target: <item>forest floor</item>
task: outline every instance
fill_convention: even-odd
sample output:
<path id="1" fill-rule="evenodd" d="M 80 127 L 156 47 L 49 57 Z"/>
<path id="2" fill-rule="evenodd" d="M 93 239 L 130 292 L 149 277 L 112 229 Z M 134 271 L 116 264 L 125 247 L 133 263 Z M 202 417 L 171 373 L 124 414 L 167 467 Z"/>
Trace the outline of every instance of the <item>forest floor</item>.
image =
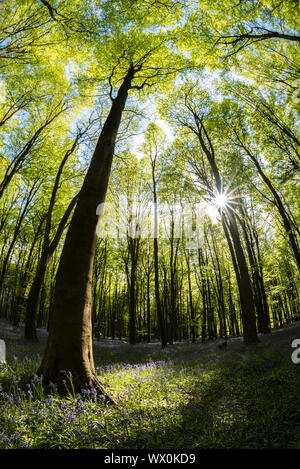
<path id="1" fill-rule="evenodd" d="M 254 346 L 244 346 L 241 337 L 229 339 L 226 349 L 218 349 L 219 341 L 175 343 L 162 350 L 159 343 L 130 345 L 124 341 L 104 339 L 94 342 L 94 355 L 96 367 L 101 380 L 118 400 L 118 406 L 105 406 L 88 390 L 65 399 L 60 398 L 54 388 L 50 391 L 44 389 L 39 378 L 34 374 L 42 357 L 47 334 L 43 329 L 38 329 L 39 343 L 29 344 L 23 340 L 23 327 L 16 329 L 6 321 L 0 320 L 0 338 L 5 339 L 7 351 L 7 365 L 0 369 L 0 448 L 67 448 L 133 449 L 258 448 L 300 448 L 300 365 L 292 362 L 292 341 L 300 338 L 300 322 L 276 331 L 269 335 L 259 335 L 260 343 Z"/>

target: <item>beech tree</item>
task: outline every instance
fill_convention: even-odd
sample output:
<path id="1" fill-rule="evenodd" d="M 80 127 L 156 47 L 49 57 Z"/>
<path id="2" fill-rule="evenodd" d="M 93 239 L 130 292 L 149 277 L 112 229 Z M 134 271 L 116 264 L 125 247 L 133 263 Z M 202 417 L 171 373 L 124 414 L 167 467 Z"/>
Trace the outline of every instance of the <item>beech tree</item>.
<path id="1" fill-rule="evenodd" d="M 81 189 L 64 245 L 57 274 L 54 300 L 48 340 L 44 357 L 39 371 L 43 376 L 45 382 L 53 381 L 58 383 L 61 391 L 65 391 L 61 370 L 67 370 L 72 373 L 75 389 L 81 390 L 87 385 L 94 388 L 107 397 L 109 396 L 99 381 L 95 372 L 93 359 L 92 340 L 91 307 L 92 303 L 91 294 L 92 277 L 96 240 L 96 228 L 98 221 L 97 209 L 99 205 L 104 203 L 113 159 L 117 135 L 128 96 L 129 90 L 141 90 L 152 84 L 157 77 L 170 73 L 170 69 L 150 62 L 162 52 L 163 41 L 160 41 L 137 58 L 133 52 L 124 50 L 113 68 L 109 76 L 111 107 L 102 129 L 88 170 Z M 113 98 L 113 88 L 112 81 L 116 70 L 120 77 L 120 70 L 124 69 L 124 60 L 127 67 L 117 94 Z M 68 339 L 62 338 L 68 330 Z"/>
<path id="2" fill-rule="evenodd" d="M 0 312 L 16 326 L 25 324 L 26 338 L 36 340 L 41 326 L 48 329 L 47 345 L 39 371 L 46 383 L 57 382 L 62 394 L 70 391 L 72 383 L 76 392 L 88 385 L 109 401 L 115 401 L 98 379 L 93 360 L 92 340 L 104 338 L 128 340 L 132 343 L 159 341 L 164 348 L 178 340 L 204 341 L 243 334 L 246 344 L 257 343 L 257 332 L 264 333 L 299 319 L 299 183 L 299 124 L 298 3 L 293 1 L 261 0 L 212 2 L 208 0 L 185 2 L 174 0 L 75 0 L 69 3 L 62 0 L 3 0 L 0 6 Z M 136 212 L 126 215 L 127 230 L 123 239 L 117 226 L 115 238 L 97 236 L 98 228 L 110 223 L 110 202 L 115 207 L 122 196 L 127 194 L 132 203 L 136 197 L 141 203 Z M 153 204 L 154 236 L 135 236 L 141 221 L 137 214 L 141 213 L 146 219 Z M 191 209 L 191 234 L 185 225 L 184 210 L 189 205 Z M 88 132 L 78 131 L 92 115 Z M 178 236 L 178 218 L 182 230 Z"/>
<path id="3" fill-rule="evenodd" d="M 219 210 L 222 224 L 230 248 L 240 294 L 242 310 L 244 342 L 248 343 L 257 342 L 256 321 L 252 287 L 244 251 L 240 238 L 234 206 L 235 201 L 231 202 L 230 197 L 226 198 L 227 192 L 230 192 L 223 182 L 221 173 L 219 169 L 217 157 L 213 140 L 205 123 L 205 116 L 208 121 L 209 109 L 209 104 L 207 99 L 201 99 L 201 93 L 197 98 L 197 91 L 189 89 L 182 92 L 183 96 L 182 103 L 175 115 L 172 113 L 171 118 L 180 125 L 187 129 L 190 134 L 195 135 L 198 140 L 202 157 L 196 156 L 196 160 L 191 161 L 195 173 L 205 185 L 209 193 L 212 200 L 214 200 Z M 208 164 L 209 172 L 206 169 L 205 158 Z"/>

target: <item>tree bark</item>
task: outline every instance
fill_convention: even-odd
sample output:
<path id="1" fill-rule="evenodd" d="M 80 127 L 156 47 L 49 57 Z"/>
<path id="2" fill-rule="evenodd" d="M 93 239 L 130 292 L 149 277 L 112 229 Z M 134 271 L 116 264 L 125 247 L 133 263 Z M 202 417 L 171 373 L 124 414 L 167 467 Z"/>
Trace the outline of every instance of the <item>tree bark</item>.
<path id="1" fill-rule="evenodd" d="M 235 215 L 232 209 L 228 206 L 224 210 L 220 210 L 223 228 L 225 225 L 225 214 L 228 221 L 228 229 L 232 241 L 232 245 L 229 241 L 229 237 L 226 235 L 234 264 L 236 260 L 235 266 L 241 301 L 242 309 L 242 315 L 244 342 L 248 344 L 258 342 L 256 327 L 256 322 L 252 287 L 247 265 L 236 221 Z M 206 156 L 212 172 L 217 193 L 221 194 L 223 188 L 220 173 L 215 158 L 215 151 L 211 140 L 203 123 L 203 119 L 198 116 L 195 111 L 192 111 L 196 127 L 191 129 L 198 137 L 201 148 Z M 234 250 L 233 254 L 232 246 Z"/>
<path id="2" fill-rule="evenodd" d="M 158 221 L 157 198 L 157 194 L 155 174 L 155 165 L 156 161 L 154 160 L 152 163 L 152 169 L 153 191 L 154 213 L 154 237 L 153 241 L 154 259 L 154 265 L 155 287 L 155 293 L 157 316 L 159 329 L 162 349 L 167 346 L 166 328 L 160 297 L 159 280 L 159 271 L 158 248 Z"/>
<path id="3" fill-rule="evenodd" d="M 91 308 L 92 304 L 92 278 L 96 241 L 96 229 L 98 221 L 97 208 L 100 203 L 104 203 L 112 164 L 117 134 L 133 77 L 136 70 L 130 66 L 116 97 L 113 99 L 111 108 L 100 135 L 87 173 L 74 212 L 67 234 L 57 274 L 52 316 L 45 354 L 39 372 L 46 383 L 51 381 L 56 382 L 60 393 L 66 393 L 68 383 L 64 383 L 65 379 L 61 370 L 71 371 L 74 390 L 79 391 L 87 386 L 94 389 L 108 401 L 114 401 L 100 382 L 96 374 L 93 357 Z"/>
<path id="4" fill-rule="evenodd" d="M 236 130 L 235 132 L 236 137 L 238 145 L 243 148 L 246 153 L 250 158 L 254 164 L 261 178 L 267 186 L 272 194 L 274 198 L 275 204 L 281 217 L 283 224 L 289 239 L 291 248 L 294 254 L 298 269 L 300 270 L 300 253 L 296 236 L 294 233 L 293 227 L 290 221 L 289 217 L 280 197 L 277 191 L 273 185 L 271 181 L 267 176 L 263 170 L 259 162 L 250 149 L 245 144 L 241 139 Z"/>

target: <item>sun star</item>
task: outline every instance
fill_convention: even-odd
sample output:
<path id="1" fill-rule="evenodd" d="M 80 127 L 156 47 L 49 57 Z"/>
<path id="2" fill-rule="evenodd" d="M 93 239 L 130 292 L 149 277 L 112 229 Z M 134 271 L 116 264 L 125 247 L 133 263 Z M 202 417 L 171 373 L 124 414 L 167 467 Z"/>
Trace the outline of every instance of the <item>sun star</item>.
<path id="1" fill-rule="evenodd" d="M 224 193 L 219 193 L 221 194 L 217 194 L 214 198 L 214 202 L 215 206 L 221 209 L 225 208 L 228 203 L 228 198 L 226 194 Z"/>

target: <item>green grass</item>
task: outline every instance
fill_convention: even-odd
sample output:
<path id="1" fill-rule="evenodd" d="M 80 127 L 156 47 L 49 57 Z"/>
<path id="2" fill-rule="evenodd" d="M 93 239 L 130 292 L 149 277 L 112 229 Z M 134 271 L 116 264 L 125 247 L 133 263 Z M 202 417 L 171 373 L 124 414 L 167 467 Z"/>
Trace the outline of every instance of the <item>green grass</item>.
<path id="1" fill-rule="evenodd" d="M 46 392 L 38 378 L 32 376 L 40 361 L 44 343 L 29 346 L 18 336 L 7 335 L 8 367 L 1 369 L 0 376 L 1 389 L 0 398 L 0 448 L 85 448 L 125 449 L 237 448 L 300 448 L 299 426 L 300 418 L 300 366 L 292 363 L 288 347 L 279 347 L 270 341 L 265 341 L 255 347 L 248 349 L 240 345 L 223 353 L 217 352 L 215 348 L 198 344 L 175 345 L 162 351 L 157 345 L 130 346 L 124 343 L 115 346 L 95 345 L 95 358 L 100 379 L 119 400 L 119 406 L 106 406 L 98 401 L 93 394 L 83 390 L 82 394 L 63 399 L 58 396 L 55 389 Z"/>

